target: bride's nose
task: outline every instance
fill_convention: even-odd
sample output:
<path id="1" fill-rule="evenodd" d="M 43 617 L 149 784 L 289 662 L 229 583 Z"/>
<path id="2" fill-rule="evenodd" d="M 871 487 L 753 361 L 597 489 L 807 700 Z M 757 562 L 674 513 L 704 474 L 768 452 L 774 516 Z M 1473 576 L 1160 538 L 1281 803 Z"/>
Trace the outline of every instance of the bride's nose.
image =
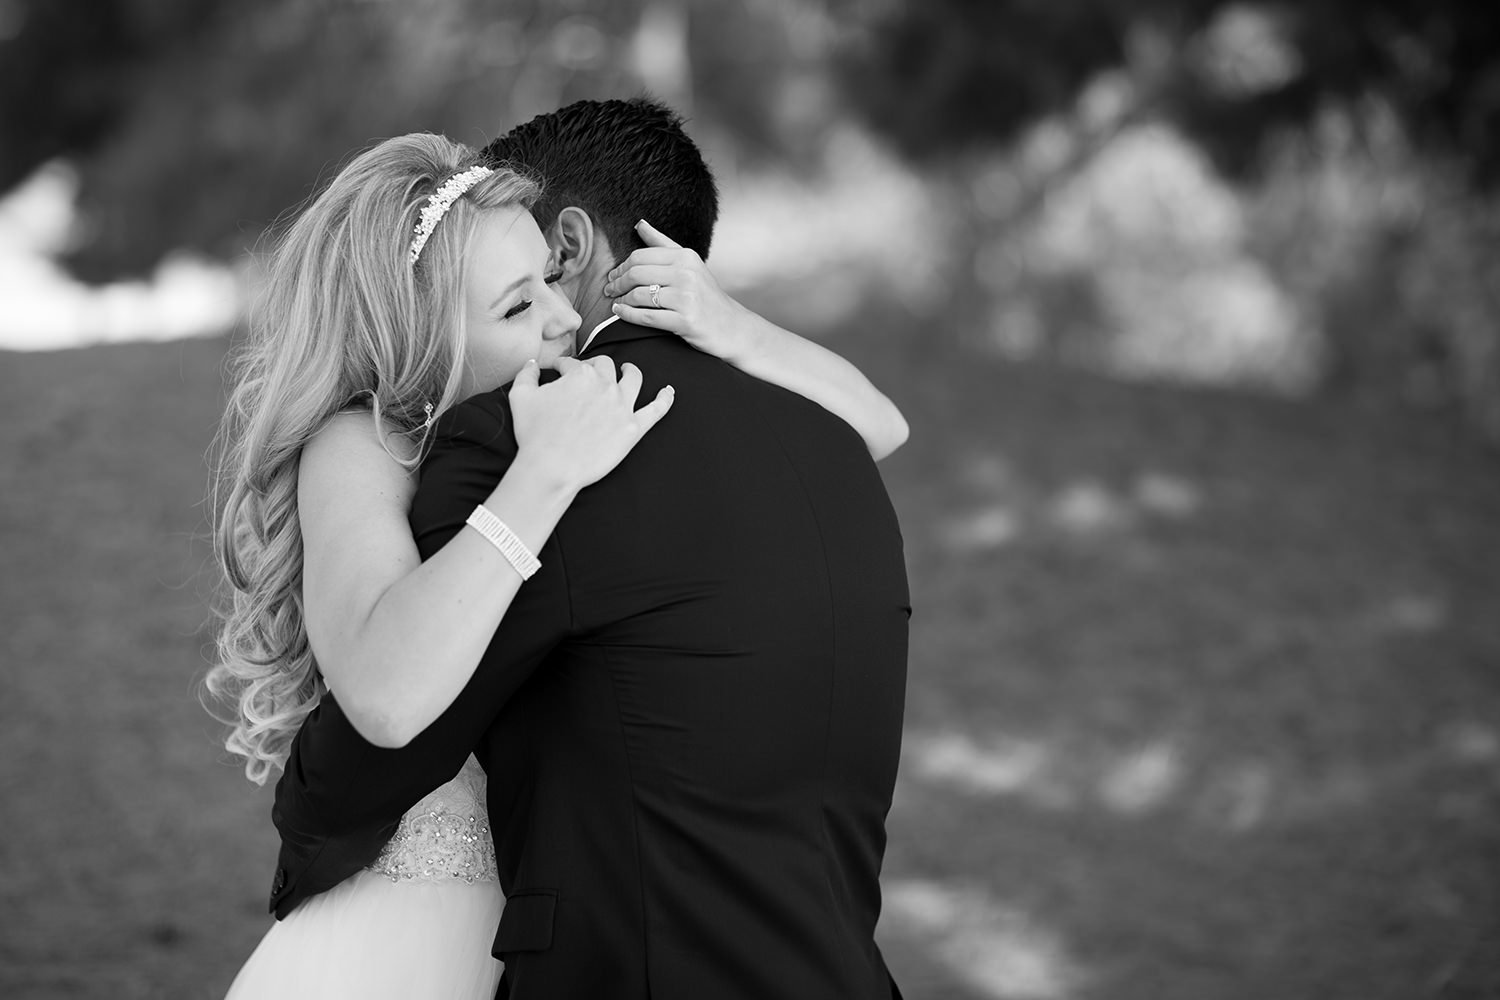
<path id="1" fill-rule="evenodd" d="M 548 286 L 552 293 L 552 310 L 543 334 L 548 340 L 574 336 L 581 323 L 581 316 L 573 307 L 567 298 L 556 286 Z"/>

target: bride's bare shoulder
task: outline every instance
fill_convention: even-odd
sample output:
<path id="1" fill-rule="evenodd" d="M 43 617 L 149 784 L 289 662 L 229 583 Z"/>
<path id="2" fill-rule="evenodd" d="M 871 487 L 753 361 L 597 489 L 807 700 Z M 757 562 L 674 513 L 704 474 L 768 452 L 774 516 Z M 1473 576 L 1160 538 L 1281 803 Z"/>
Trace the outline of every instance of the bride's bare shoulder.
<path id="1" fill-rule="evenodd" d="M 303 485 L 340 484 L 345 487 L 359 485 L 393 491 L 404 497 L 414 485 L 411 463 L 416 454 L 416 446 L 410 439 L 388 423 L 377 423 L 369 411 L 343 411 L 328 420 L 305 446 L 300 457 L 299 472 Z"/>

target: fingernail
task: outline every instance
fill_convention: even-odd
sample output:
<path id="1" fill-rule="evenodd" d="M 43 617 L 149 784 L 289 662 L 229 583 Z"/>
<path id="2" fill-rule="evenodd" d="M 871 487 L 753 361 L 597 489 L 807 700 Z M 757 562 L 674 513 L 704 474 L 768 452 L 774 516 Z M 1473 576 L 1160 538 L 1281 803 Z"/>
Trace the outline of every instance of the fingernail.
<path id="1" fill-rule="evenodd" d="M 670 393 L 675 394 L 675 387 L 669 384 L 665 386 L 663 391 Z"/>
<path id="2" fill-rule="evenodd" d="M 647 224 L 646 220 L 640 218 L 636 224 L 637 227 L 639 227 Z"/>
<path id="3" fill-rule="evenodd" d="M 618 314 L 621 310 L 622 307 L 620 302 L 612 303 L 611 308 L 613 312 Z"/>
<path id="4" fill-rule="evenodd" d="M 526 363 L 529 365 L 534 366 L 538 364 L 537 359 L 533 358 Z"/>

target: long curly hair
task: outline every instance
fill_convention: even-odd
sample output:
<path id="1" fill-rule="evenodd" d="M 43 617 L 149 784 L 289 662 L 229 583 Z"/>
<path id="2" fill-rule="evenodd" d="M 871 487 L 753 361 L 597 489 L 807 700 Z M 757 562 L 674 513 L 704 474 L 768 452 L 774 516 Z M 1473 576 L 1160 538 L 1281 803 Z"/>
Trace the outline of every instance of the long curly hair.
<path id="1" fill-rule="evenodd" d="M 285 760 L 297 728 L 326 691 L 304 626 L 303 551 L 297 500 L 299 460 L 304 447 L 334 415 L 353 409 L 368 411 L 375 432 L 394 459 L 414 466 L 429 425 L 427 404 L 438 414 L 456 401 L 466 346 L 462 307 L 463 262 L 481 213 L 506 206 L 529 208 L 540 193 L 538 183 L 510 169 L 499 169 L 473 186 L 444 215 L 413 266 L 408 250 L 423 205 L 445 179 L 480 162 L 476 151 L 438 135 L 414 134 L 386 140 L 354 157 L 274 242 L 246 340 L 230 359 L 231 391 L 215 447 L 215 474 L 210 491 L 214 547 L 224 580 L 217 608 L 216 661 L 205 678 L 210 711 L 231 727 L 224 746 L 245 760 L 246 777 L 261 785 Z M 391 436 L 405 436 L 407 446 L 393 451 Z"/>

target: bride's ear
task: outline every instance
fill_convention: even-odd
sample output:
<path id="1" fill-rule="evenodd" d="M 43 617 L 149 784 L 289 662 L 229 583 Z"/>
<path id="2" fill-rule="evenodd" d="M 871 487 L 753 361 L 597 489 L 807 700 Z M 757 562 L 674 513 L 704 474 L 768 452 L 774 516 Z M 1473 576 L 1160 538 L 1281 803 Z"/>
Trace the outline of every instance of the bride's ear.
<path id="1" fill-rule="evenodd" d="M 548 242 L 552 249 L 554 265 L 562 271 L 562 281 L 575 280 L 587 270 L 595 255 L 599 254 L 602 236 L 595 228 L 593 221 L 583 209 L 575 206 L 567 206 L 561 210 L 546 234 Z"/>

